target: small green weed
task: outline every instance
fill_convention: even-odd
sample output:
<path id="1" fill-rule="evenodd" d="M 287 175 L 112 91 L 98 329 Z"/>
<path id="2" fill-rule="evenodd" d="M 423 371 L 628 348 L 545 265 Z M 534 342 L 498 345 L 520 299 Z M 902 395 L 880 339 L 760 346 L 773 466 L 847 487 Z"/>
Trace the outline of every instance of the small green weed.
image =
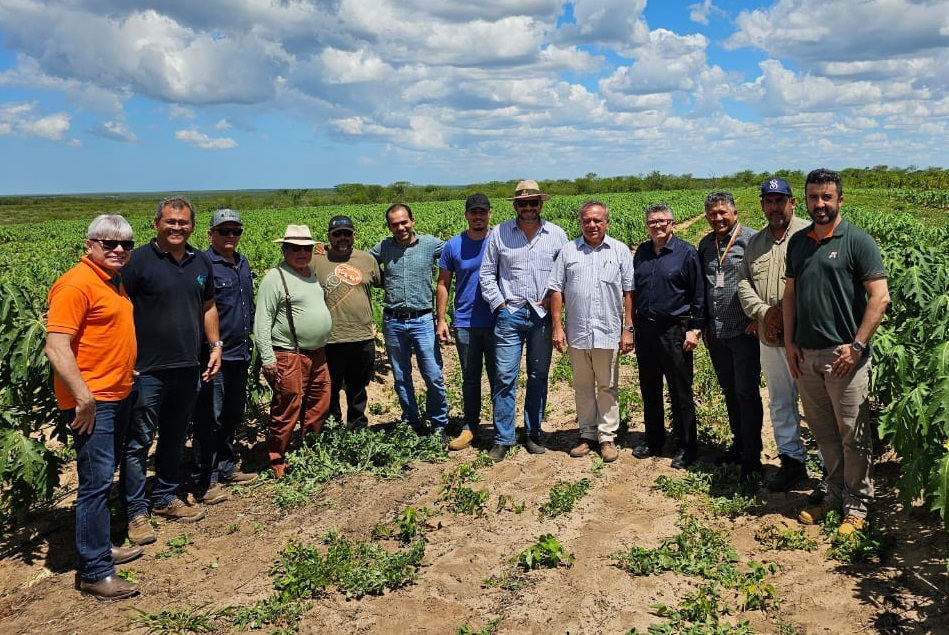
<path id="1" fill-rule="evenodd" d="M 116 575 L 122 579 L 130 583 L 134 584 L 138 584 L 140 580 L 137 576 L 137 572 L 131 569 L 124 568 L 116 570 Z"/>
<path id="2" fill-rule="evenodd" d="M 765 580 L 767 574 L 777 574 L 778 566 L 774 563 L 770 563 L 766 566 L 760 563 L 752 561 L 747 564 L 750 570 L 739 582 L 738 589 L 744 598 L 742 605 L 742 610 L 764 610 L 777 607 L 780 603 L 773 585 Z"/>
<path id="3" fill-rule="evenodd" d="M 456 514 L 465 514 L 483 516 L 487 501 L 490 495 L 487 490 L 474 490 L 465 484 L 480 481 L 482 477 L 477 470 L 481 462 L 480 456 L 475 462 L 460 464 L 446 474 L 442 478 L 443 485 L 439 492 L 439 501 L 446 503 L 448 509 Z"/>
<path id="4" fill-rule="evenodd" d="M 497 628 L 501 621 L 501 617 L 495 617 L 490 620 L 485 627 L 478 631 L 474 631 L 466 623 L 457 629 L 456 635 L 495 635 Z"/>
<path id="5" fill-rule="evenodd" d="M 871 524 L 867 525 L 863 531 L 857 531 L 848 536 L 838 535 L 837 530 L 842 522 L 841 514 L 834 509 L 820 522 L 821 532 L 832 544 L 827 553 L 827 557 L 846 564 L 879 563 L 892 541 L 884 535 Z"/>
<path id="6" fill-rule="evenodd" d="M 353 542 L 340 538 L 335 530 L 325 534 L 323 541 L 327 547 L 324 555 L 314 546 L 303 545 L 292 540 L 278 555 L 278 561 L 270 572 L 275 575 L 274 586 L 281 602 L 312 597 L 320 594 L 331 584 L 349 598 L 359 598 L 365 595 L 379 595 L 386 589 L 395 589 L 407 584 L 415 579 L 425 551 L 425 539 L 416 539 L 407 548 L 391 553 L 370 542 Z"/>
<path id="7" fill-rule="evenodd" d="M 806 530 L 802 528 L 798 529 L 790 529 L 780 530 L 773 525 L 768 525 L 760 529 L 755 535 L 756 540 L 766 549 L 771 550 L 801 550 L 809 552 L 814 551 L 817 547 L 816 542 L 807 536 Z"/>
<path id="8" fill-rule="evenodd" d="M 145 628 L 147 633 L 158 635 L 185 633 L 210 633 L 218 630 L 217 623 L 224 614 L 220 611 L 216 611 L 200 607 L 174 608 L 148 613 L 133 606 L 132 610 L 138 615 L 128 618 L 127 626 Z"/>
<path id="9" fill-rule="evenodd" d="M 239 530 L 239 526 L 235 523 L 230 525 L 229 525 L 226 530 L 226 535 L 231 535 L 235 533 Z"/>
<path id="10" fill-rule="evenodd" d="M 520 553 L 516 559 L 516 564 L 526 571 L 542 568 L 554 568 L 562 566 L 567 567 L 572 566 L 575 560 L 574 555 L 568 552 L 556 537 L 551 534 L 545 534 L 540 536 L 537 542 Z"/>
<path id="11" fill-rule="evenodd" d="M 659 604 L 652 606 L 657 616 L 668 618 L 667 622 L 651 625 L 647 631 L 648 635 L 755 635 L 747 622 L 741 622 L 736 625 L 720 622 L 720 617 L 731 613 L 730 608 L 721 601 L 718 585 L 713 582 L 702 586 L 693 593 L 688 595 L 674 608 Z M 629 630 L 627 635 L 645 635 L 636 628 Z"/>
<path id="12" fill-rule="evenodd" d="M 523 513 L 526 509 L 526 502 L 517 503 L 512 495 L 499 494 L 497 500 L 497 506 L 496 510 L 499 514 L 502 511 L 512 511 L 516 514 Z"/>
<path id="13" fill-rule="evenodd" d="M 711 486 L 711 474 L 697 471 L 686 471 L 681 478 L 674 478 L 664 475 L 657 477 L 653 485 L 653 488 L 676 500 L 681 500 L 688 495 L 708 494 Z"/>
<path id="14" fill-rule="evenodd" d="M 258 630 L 266 627 L 282 627 L 285 631 L 294 632 L 298 629 L 301 618 L 310 607 L 311 603 L 298 600 L 284 602 L 275 597 L 259 601 L 251 607 L 232 607 L 225 610 L 235 627 L 240 630 L 245 630 L 249 629 Z"/>
<path id="15" fill-rule="evenodd" d="M 427 508 L 418 511 L 410 506 L 397 515 L 392 523 L 380 524 L 372 529 L 372 538 L 396 539 L 404 544 L 408 544 L 417 537 L 424 539 L 424 521 L 431 516 L 431 510 Z"/>
<path id="16" fill-rule="evenodd" d="M 190 552 L 186 547 L 193 544 L 193 542 L 188 534 L 181 534 L 167 541 L 167 549 L 161 550 L 155 554 L 155 559 L 168 559 L 182 556 Z"/>
<path id="17" fill-rule="evenodd" d="M 596 478 L 601 478 L 604 476 L 603 471 L 606 465 L 602 457 L 597 454 L 592 454 L 592 460 L 590 469 Z"/>
<path id="18" fill-rule="evenodd" d="M 585 495 L 587 491 L 593 487 L 593 483 L 585 478 L 575 482 L 560 481 L 551 488 L 549 495 L 549 500 L 540 506 L 539 511 L 540 518 L 552 518 L 570 512 L 577 501 Z"/>
<path id="19" fill-rule="evenodd" d="M 499 575 L 493 575 L 482 580 L 482 586 L 489 588 L 499 588 L 510 591 L 517 591 L 528 587 L 531 583 L 530 579 L 518 570 L 514 572 L 505 572 Z"/>
<path id="20" fill-rule="evenodd" d="M 717 497 L 711 498 L 708 502 L 708 506 L 711 512 L 716 516 L 735 518 L 739 516 L 747 514 L 759 505 L 759 500 L 754 496 L 747 496 L 737 493 L 730 497 Z"/>

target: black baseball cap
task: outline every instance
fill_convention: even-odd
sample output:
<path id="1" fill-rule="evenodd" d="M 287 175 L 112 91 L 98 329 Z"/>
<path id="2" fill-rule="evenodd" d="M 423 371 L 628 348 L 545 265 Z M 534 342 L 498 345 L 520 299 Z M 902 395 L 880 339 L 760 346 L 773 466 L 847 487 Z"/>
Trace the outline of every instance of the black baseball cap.
<path id="1" fill-rule="evenodd" d="M 355 228 L 352 221 L 348 216 L 342 215 L 336 215 L 329 222 L 328 233 L 332 233 L 334 230 L 343 228 L 355 231 Z"/>
<path id="2" fill-rule="evenodd" d="M 473 209 L 478 209 L 491 210 L 491 205 L 489 199 L 483 194 L 477 193 L 471 195 L 466 199 L 465 210 L 467 212 Z"/>

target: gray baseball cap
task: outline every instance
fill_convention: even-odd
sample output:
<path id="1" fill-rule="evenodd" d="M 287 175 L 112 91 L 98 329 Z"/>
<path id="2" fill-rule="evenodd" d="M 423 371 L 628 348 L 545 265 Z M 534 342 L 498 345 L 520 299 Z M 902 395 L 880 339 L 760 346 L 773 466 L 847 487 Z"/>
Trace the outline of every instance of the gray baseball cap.
<path id="1" fill-rule="evenodd" d="M 214 228 L 226 222 L 232 222 L 243 225 L 240 214 L 234 210 L 225 208 L 216 210 L 212 216 L 210 224 L 210 228 Z"/>

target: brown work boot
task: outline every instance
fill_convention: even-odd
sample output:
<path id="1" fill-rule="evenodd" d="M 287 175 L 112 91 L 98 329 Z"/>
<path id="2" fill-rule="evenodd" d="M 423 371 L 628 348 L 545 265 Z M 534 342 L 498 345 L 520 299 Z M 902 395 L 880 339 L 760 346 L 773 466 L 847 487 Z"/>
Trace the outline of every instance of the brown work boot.
<path id="1" fill-rule="evenodd" d="M 176 497 L 170 501 L 167 505 L 153 508 L 153 513 L 169 520 L 179 520 L 185 522 L 196 522 L 204 518 L 205 514 L 204 510 L 197 507 L 191 507 Z"/>
<path id="2" fill-rule="evenodd" d="M 614 443 L 611 441 L 606 441 L 600 444 L 600 454 L 603 461 L 607 463 L 615 461 L 619 455 Z"/>
<path id="3" fill-rule="evenodd" d="M 149 514 L 141 514 L 128 521 L 128 538 L 130 542 L 136 545 L 144 545 L 153 543 L 158 539 L 151 525 Z"/>
<path id="4" fill-rule="evenodd" d="M 866 519 L 852 514 L 847 514 L 844 520 L 838 529 L 837 534 L 842 536 L 849 537 L 855 533 L 864 531 L 867 524 Z"/>
<path id="5" fill-rule="evenodd" d="M 472 431 L 468 429 L 462 429 L 460 433 L 456 438 L 449 442 L 447 446 L 448 450 L 455 451 L 461 450 L 467 448 L 474 442 L 476 438 Z"/>
<path id="6" fill-rule="evenodd" d="M 202 494 L 196 495 L 195 498 L 198 502 L 208 505 L 212 505 L 220 503 L 224 501 L 230 496 L 224 487 L 217 483 L 211 483 L 207 490 Z"/>
<path id="7" fill-rule="evenodd" d="M 226 483 L 231 484 L 249 482 L 255 480 L 258 475 L 256 472 L 243 472 L 239 470 L 236 470 L 228 476 L 221 476 L 220 481 Z"/>
<path id="8" fill-rule="evenodd" d="M 124 564 L 136 559 L 143 554 L 143 550 L 141 546 L 121 547 L 112 546 L 111 551 L 112 560 L 115 565 Z"/>
<path id="9" fill-rule="evenodd" d="M 595 442 L 581 437 L 577 446 L 576 446 L 569 451 L 570 456 L 576 458 L 583 457 L 590 453 Z"/>
<path id="10" fill-rule="evenodd" d="M 79 588 L 82 593 L 94 596 L 98 601 L 111 601 L 123 599 L 135 596 L 139 593 L 138 586 L 125 580 L 117 575 L 112 575 L 95 582 L 80 581 Z"/>

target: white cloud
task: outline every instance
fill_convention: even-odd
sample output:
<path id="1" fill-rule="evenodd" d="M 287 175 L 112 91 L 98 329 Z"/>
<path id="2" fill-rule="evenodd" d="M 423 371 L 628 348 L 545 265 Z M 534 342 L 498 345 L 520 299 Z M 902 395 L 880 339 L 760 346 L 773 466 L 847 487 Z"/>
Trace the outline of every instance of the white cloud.
<path id="1" fill-rule="evenodd" d="M 91 133 L 97 136 L 117 141 L 129 143 L 133 143 L 137 142 L 137 137 L 133 131 L 123 122 L 117 121 L 107 121 L 99 123 L 92 127 Z"/>
<path id="2" fill-rule="evenodd" d="M 229 149 L 237 147 L 237 142 L 230 138 L 225 137 L 213 138 L 201 132 L 191 129 L 177 130 L 174 135 L 176 139 L 198 148 L 206 150 L 214 150 Z"/>
<path id="3" fill-rule="evenodd" d="M 25 138 L 36 137 L 52 141 L 63 141 L 70 128 L 71 116 L 66 113 L 62 112 L 41 116 L 36 113 L 37 105 L 33 103 L 1 103 L 0 108 L 0 134 L 12 135 Z"/>

